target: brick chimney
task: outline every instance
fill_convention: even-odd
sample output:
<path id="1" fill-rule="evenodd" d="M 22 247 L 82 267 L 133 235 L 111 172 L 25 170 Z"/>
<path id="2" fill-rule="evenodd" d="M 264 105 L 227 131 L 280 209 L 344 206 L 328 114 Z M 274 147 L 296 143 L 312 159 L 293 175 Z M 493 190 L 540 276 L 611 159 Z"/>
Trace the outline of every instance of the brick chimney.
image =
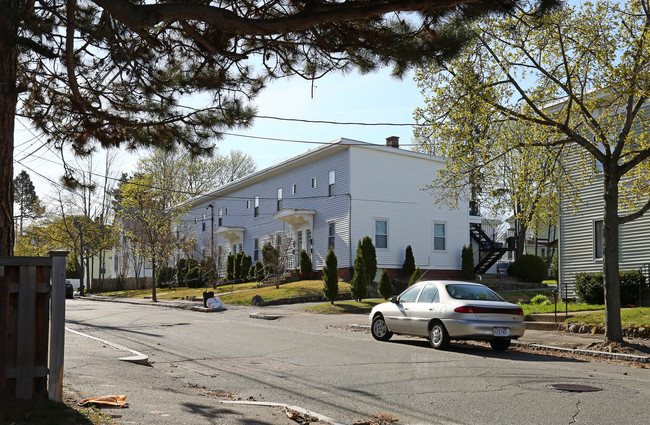
<path id="1" fill-rule="evenodd" d="M 395 136 L 391 136 L 387 138 L 386 139 L 386 146 L 395 148 L 399 149 L 399 137 Z"/>

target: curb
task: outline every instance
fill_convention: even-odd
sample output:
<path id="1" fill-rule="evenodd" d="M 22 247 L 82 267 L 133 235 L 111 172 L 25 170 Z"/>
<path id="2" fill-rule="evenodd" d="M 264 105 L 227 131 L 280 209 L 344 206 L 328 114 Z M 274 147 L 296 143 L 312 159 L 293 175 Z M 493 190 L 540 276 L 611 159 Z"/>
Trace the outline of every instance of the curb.
<path id="1" fill-rule="evenodd" d="M 568 353 L 608 359 L 626 361 L 636 363 L 650 363 L 650 357 L 618 353 L 603 352 L 599 351 L 583 349 L 575 349 L 558 347 L 532 343 L 525 343 L 514 340 L 510 343 L 514 346 L 525 348 L 535 351 L 551 351 Z M 353 324 L 349 328 L 356 330 L 361 330 L 370 331 L 370 325 Z"/>
<path id="2" fill-rule="evenodd" d="M 326 423 L 332 425 L 348 425 L 345 423 L 341 422 L 320 414 L 305 409 L 298 406 L 295 406 L 282 403 L 268 402 L 247 401 L 229 400 L 222 400 L 219 402 L 226 404 L 253 405 L 271 407 L 283 407 L 286 409 L 294 411 L 309 418 L 314 418 L 318 419 L 314 422 L 321 422 Z"/>

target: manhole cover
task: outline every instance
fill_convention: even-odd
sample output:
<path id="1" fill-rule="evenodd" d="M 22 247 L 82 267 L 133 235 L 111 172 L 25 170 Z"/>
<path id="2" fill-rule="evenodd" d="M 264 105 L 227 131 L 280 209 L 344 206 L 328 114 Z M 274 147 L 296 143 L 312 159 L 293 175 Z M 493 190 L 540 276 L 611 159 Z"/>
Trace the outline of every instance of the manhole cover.
<path id="1" fill-rule="evenodd" d="M 556 390 L 574 392 L 593 392 L 600 391 L 603 389 L 601 388 L 586 385 L 572 384 L 553 384 L 548 387 Z"/>

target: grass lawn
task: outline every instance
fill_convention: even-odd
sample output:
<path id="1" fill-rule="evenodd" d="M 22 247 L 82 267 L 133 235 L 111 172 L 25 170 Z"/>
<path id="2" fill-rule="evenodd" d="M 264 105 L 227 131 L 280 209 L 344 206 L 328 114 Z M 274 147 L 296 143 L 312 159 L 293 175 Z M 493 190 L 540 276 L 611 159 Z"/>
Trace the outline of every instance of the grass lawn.
<path id="1" fill-rule="evenodd" d="M 323 280 L 306 280 L 284 284 L 277 288 L 274 286 L 265 287 L 243 292 L 227 293 L 220 294 L 220 297 L 224 303 L 244 305 L 250 305 L 253 295 L 260 295 L 266 301 L 284 298 L 317 295 L 322 294 L 323 290 Z M 345 282 L 339 282 L 339 292 L 346 292 L 350 290 L 349 284 Z"/>
<path id="2" fill-rule="evenodd" d="M 646 327 L 650 325 L 650 307 L 636 307 L 638 308 L 622 309 L 621 312 L 621 318 L 622 326 L 627 327 Z M 605 322 L 605 315 L 604 311 L 597 311 L 599 312 L 582 313 L 566 320 L 565 323 L 575 323 L 597 325 L 604 326 Z"/>
<path id="3" fill-rule="evenodd" d="M 303 311 L 320 314 L 332 314 L 355 313 L 369 313 L 372 308 L 376 305 L 386 301 L 382 299 L 367 299 L 360 302 L 354 301 L 337 301 L 333 304 L 329 303 L 304 308 Z"/>
<path id="4" fill-rule="evenodd" d="M 555 310 L 555 305 L 552 303 L 547 305 L 533 304 L 519 304 L 522 308 L 525 316 L 532 314 L 553 313 Z M 570 303 L 568 305 L 568 311 L 573 312 L 595 310 L 600 310 L 604 309 L 604 305 L 594 305 L 582 303 Z M 565 303 L 558 301 L 557 306 L 557 313 L 564 313 L 567 309 Z"/>

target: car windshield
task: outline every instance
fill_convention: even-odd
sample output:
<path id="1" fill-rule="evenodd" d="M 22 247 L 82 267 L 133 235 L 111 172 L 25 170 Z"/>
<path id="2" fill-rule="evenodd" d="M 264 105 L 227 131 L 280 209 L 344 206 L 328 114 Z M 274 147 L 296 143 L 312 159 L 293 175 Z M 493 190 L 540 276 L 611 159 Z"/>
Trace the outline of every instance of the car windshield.
<path id="1" fill-rule="evenodd" d="M 451 297 L 455 299 L 472 300 L 499 301 L 504 301 L 504 299 L 498 294 L 487 287 L 476 285 L 454 284 L 446 285 L 446 290 Z"/>

